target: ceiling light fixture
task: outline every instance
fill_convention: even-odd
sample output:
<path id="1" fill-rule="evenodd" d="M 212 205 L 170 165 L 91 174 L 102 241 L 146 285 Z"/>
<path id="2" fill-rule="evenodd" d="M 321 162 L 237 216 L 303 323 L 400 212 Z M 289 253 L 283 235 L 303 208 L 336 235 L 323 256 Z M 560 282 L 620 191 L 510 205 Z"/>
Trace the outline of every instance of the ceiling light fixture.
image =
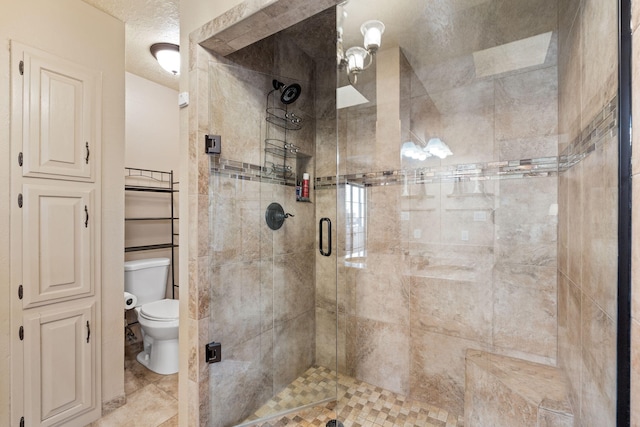
<path id="1" fill-rule="evenodd" d="M 447 144 L 443 142 L 440 138 L 434 137 L 429 140 L 425 147 L 421 144 L 417 144 L 412 141 L 404 142 L 401 148 L 401 155 L 414 160 L 423 161 L 430 157 L 434 156 L 443 159 L 453 154 Z"/>
<path id="2" fill-rule="evenodd" d="M 174 75 L 178 75 L 180 71 L 180 59 L 179 46 L 171 43 L 156 43 L 150 46 L 150 52 L 156 59 L 162 68 L 168 72 L 172 73 Z"/>
<path id="3" fill-rule="evenodd" d="M 373 61 L 373 57 L 381 46 L 381 39 L 385 29 L 384 25 L 381 21 L 375 20 L 367 21 L 361 25 L 361 32 L 364 38 L 364 47 L 351 47 L 345 53 L 343 49 L 342 42 L 343 29 L 341 24 L 347 13 L 343 11 L 339 25 L 338 31 L 337 54 L 338 65 L 340 69 L 346 69 L 349 82 L 354 85 L 357 81 L 357 75 L 370 66 Z"/>

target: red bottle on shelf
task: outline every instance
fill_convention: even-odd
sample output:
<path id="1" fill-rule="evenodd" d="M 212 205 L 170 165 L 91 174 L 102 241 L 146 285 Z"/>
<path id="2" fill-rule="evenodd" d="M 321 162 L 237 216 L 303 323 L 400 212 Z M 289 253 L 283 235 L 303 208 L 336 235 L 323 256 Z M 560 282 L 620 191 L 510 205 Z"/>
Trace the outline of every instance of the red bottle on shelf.
<path id="1" fill-rule="evenodd" d="M 307 173 L 303 173 L 302 188 L 302 198 L 304 199 L 308 199 L 309 197 L 309 174 Z"/>

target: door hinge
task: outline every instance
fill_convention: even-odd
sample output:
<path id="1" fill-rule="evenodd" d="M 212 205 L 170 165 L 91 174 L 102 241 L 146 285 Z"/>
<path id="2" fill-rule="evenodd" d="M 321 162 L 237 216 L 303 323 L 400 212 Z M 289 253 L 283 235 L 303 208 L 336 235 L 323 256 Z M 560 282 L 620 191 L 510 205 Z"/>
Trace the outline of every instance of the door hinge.
<path id="1" fill-rule="evenodd" d="M 18 196 L 18 204 L 19 208 L 22 208 L 23 206 L 23 195 L 20 193 Z"/>
<path id="2" fill-rule="evenodd" d="M 19 63 L 19 69 L 20 75 L 24 75 L 24 62 L 22 59 Z"/>
<path id="3" fill-rule="evenodd" d="M 23 326 L 20 326 L 19 331 L 19 338 L 22 342 L 24 339 L 24 330 Z"/>
<path id="4" fill-rule="evenodd" d="M 18 296 L 21 301 L 23 298 L 23 285 L 19 285 L 18 290 Z"/>
<path id="5" fill-rule="evenodd" d="M 20 427 L 24 427 L 25 424 L 24 417 L 21 417 L 20 419 L 20 423 L 19 425 Z"/>
<path id="6" fill-rule="evenodd" d="M 23 154 L 21 151 L 18 156 L 18 162 L 19 166 L 23 166 Z"/>

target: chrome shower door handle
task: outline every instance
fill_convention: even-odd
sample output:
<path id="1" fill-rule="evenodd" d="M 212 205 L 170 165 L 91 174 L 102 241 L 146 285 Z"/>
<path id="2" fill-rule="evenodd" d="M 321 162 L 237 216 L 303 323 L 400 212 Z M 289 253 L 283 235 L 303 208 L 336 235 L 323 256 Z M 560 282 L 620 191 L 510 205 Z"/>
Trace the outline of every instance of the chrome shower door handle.
<path id="1" fill-rule="evenodd" d="M 332 233 L 331 220 L 328 218 L 321 218 L 319 224 L 319 250 L 322 255 L 327 257 L 331 255 L 332 251 Z M 323 240 L 324 242 L 323 233 L 323 222 L 326 222 L 328 226 L 328 247 L 326 252 L 324 251 L 323 246 Z"/>

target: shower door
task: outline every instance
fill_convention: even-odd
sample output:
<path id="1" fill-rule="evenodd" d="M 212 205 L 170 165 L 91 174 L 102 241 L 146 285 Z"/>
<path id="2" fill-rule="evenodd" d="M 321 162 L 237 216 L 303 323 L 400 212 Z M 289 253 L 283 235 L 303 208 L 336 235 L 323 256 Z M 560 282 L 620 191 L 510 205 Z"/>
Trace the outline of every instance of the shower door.
<path id="1" fill-rule="evenodd" d="M 336 302 L 335 257 L 326 257 L 318 263 L 317 224 L 321 217 L 335 218 L 336 204 L 313 187 L 320 170 L 335 174 L 335 95 L 333 61 L 328 66 L 319 59 L 311 58 L 293 42 L 299 39 L 286 32 L 300 32 L 294 27 L 209 64 L 210 106 L 210 133 L 223 134 L 221 155 L 211 157 L 210 193 L 211 336 L 222 344 L 222 361 L 210 366 L 211 425 L 223 427 L 256 423 L 336 399 L 335 332 Z M 305 173 L 311 176 L 310 190 L 306 198 L 297 192 Z M 323 152 L 321 161 L 317 151 L 326 142 L 333 147 L 333 157 Z M 331 10 L 331 16 L 322 18 L 333 30 L 335 14 Z M 299 98 L 290 91 L 299 84 Z"/>

